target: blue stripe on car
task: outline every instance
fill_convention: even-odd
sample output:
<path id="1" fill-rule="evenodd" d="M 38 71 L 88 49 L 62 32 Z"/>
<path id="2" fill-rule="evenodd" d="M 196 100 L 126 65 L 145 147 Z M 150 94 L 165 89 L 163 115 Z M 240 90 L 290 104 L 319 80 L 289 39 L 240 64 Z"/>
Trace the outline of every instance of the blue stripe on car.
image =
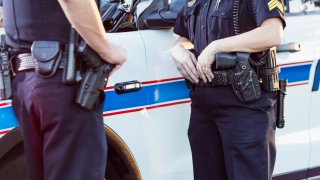
<path id="1" fill-rule="evenodd" d="M 164 103 L 170 101 L 185 99 L 189 97 L 189 92 L 186 86 L 184 81 L 176 81 L 172 82 L 147 86 L 143 86 L 141 90 L 137 92 L 119 95 L 113 91 L 109 91 L 105 92 L 106 97 L 107 101 L 104 106 L 104 111 L 111 111 L 142 106 L 152 105 L 159 103 Z M 306 81 L 309 79 L 309 75 L 311 67 L 311 64 L 302 65 L 282 68 L 279 77 L 282 79 L 288 79 L 289 83 L 297 83 L 301 81 Z M 4 129 L 14 127 L 18 124 L 13 113 L 11 107 L 6 107 L 4 108 L 0 108 L 0 129 Z M 320 70 L 318 70 L 318 80 L 318 84 L 320 80 Z"/>
<path id="2" fill-rule="evenodd" d="M 9 107 L 1 108 L 0 111 L 0 130 L 3 129 L 5 129 L 17 126 L 17 122 L 11 106 Z"/>
<path id="3" fill-rule="evenodd" d="M 288 79 L 289 84 L 290 83 L 294 83 L 296 82 L 309 80 L 309 76 L 311 67 L 311 64 L 306 64 L 304 65 L 295 66 L 289 67 L 281 68 L 281 73 L 279 74 L 279 78 L 282 79 Z"/>
<path id="4" fill-rule="evenodd" d="M 106 102 L 104 107 L 104 111 L 110 111 L 122 109 L 149 105 L 171 101 L 189 98 L 189 92 L 184 81 L 176 81 L 178 82 L 173 82 L 142 87 L 140 91 L 132 93 L 125 94 L 119 95 L 113 91 L 109 91 L 105 93 L 107 102 Z"/>

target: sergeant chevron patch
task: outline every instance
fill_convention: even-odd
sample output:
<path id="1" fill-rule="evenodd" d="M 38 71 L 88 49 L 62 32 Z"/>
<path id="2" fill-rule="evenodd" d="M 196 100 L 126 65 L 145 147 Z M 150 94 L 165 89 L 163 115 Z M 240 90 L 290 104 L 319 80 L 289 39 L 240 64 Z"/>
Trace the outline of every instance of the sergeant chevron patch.
<path id="1" fill-rule="evenodd" d="M 284 14 L 284 8 L 282 3 L 278 0 L 270 0 L 270 2 L 268 4 L 269 11 L 271 11 L 276 8 L 277 8 L 282 12 L 280 13 Z"/>

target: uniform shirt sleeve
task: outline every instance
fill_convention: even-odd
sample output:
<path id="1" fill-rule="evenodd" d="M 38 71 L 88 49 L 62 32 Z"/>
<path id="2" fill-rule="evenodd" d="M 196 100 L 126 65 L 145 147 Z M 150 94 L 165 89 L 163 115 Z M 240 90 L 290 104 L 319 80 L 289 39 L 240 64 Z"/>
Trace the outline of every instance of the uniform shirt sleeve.
<path id="1" fill-rule="evenodd" d="M 189 39 L 188 26 L 187 27 L 186 16 L 186 11 L 187 7 L 185 4 L 184 6 L 178 14 L 176 20 L 175 25 L 173 31 L 176 34 L 186 38 Z"/>
<path id="2" fill-rule="evenodd" d="M 284 6 L 282 0 L 252 0 L 252 7 L 255 17 L 257 26 L 261 26 L 262 22 L 267 19 L 276 17 L 280 18 L 283 24 L 283 28 L 285 28 L 286 25 L 285 18 Z"/>

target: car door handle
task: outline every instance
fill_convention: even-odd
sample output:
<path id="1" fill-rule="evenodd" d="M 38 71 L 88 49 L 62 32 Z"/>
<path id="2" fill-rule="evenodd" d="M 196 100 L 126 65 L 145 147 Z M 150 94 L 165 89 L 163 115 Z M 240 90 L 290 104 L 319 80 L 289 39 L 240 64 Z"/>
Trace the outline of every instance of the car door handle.
<path id="1" fill-rule="evenodd" d="M 281 44 L 276 47 L 277 52 L 291 52 L 289 53 L 297 52 L 301 50 L 301 47 L 299 43 L 295 42 L 289 42 L 291 43 Z"/>
<path id="2" fill-rule="evenodd" d="M 135 81 L 130 81 L 118 83 L 115 84 L 114 88 L 116 93 L 119 94 L 123 94 L 133 92 L 139 91 L 141 88 L 141 83 L 139 81 L 133 80 Z"/>

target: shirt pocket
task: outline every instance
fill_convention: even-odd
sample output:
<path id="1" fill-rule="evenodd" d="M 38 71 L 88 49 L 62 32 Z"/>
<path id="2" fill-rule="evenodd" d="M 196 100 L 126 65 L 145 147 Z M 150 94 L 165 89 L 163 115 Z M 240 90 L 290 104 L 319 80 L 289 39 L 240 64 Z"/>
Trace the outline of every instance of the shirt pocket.
<path id="1" fill-rule="evenodd" d="M 210 19 L 208 23 L 210 30 L 209 28 L 209 33 L 212 41 L 229 37 L 234 35 L 233 15 L 233 11 L 232 8 L 230 9 L 219 9 L 210 13 Z"/>
<path id="2" fill-rule="evenodd" d="M 196 32 L 197 19 L 199 14 L 200 6 L 200 4 L 196 4 L 191 7 L 187 9 L 187 13 L 186 18 L 185 20 L 187 25 L 188 31 L 189 40 L 192 42 L 194 41 Z"/>

